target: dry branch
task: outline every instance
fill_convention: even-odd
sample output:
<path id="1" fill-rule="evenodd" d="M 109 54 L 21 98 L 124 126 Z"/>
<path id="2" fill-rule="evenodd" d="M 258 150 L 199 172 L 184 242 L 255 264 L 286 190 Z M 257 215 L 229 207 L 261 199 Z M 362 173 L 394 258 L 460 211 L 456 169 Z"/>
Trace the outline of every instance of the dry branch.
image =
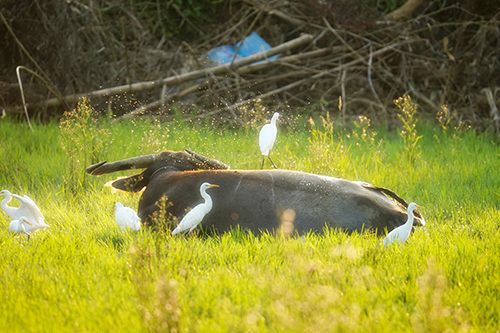
<path id="1" fill-rule="evenodd" d="M 24 91 L 20 74 L 20 69 L 24 69 L 32 73 L 33 74 L 38 75 L 34 72 L 33 72 L 25 67 L 23 66 L 18 66 L 16 69 L 17 79 L 18 77 L 18 82 L 20 89 L 23 105 L 25 113 L 25 116 L 27 120 L 27 123 L 31 131 L 34 132 L 34 130 L 31 124 L 27 108 L 26 109 L 26 105 Z"/>
<path id="2" fill-rule="evenodd" d="M 297 62 L 317 57 L 323 56 L 331 52 L 332 50 L 328 48 L 324 48 L 305 53 L 301 53 L 263 62 L 255 63 L 238 68 L 235 72 L 239 75 L 245 74 L 275 66 L 284 64 Z M 202 89 L 214 83 L 214 79 L 208 79 L 208 80 L 192 86 L 178 93 L 171 94 L 162 101 L 159 100 L 140 107 L 122 116 L 117 118 L 117 120 L 123 120 L 140 115 L 145 112 L 159 107 L 164 103 L 168 103 L 186 96 L 192 93 Z M 336 50 L 339 51 L 338 47 Z"/>
<path id="3" fill-rule="evenodd" d="M 229 64 L 220 65 L 215 67 L 199 70 L 154 81 L 141 82 L 137 83 L 118 86 L 80 94 L 75 94 L 63 97 L 64 101 L 70 103 L 74 102 L 83 97 L 96 98 L 101 97 L 105 97 L 119 94 L 136 92 L 144 90 L 148 90 L 164 85 L 171 86 L 185 82 L 205 77 L 211 73 L 214 75 L 218 75 L 231 72 L 242 66 L 255 62 L 267 59 L 277 54 L 285 52 L 310 42 L 314 39 L 312 35 L 304 35 L 282 44 L 267 51 L 237 60 Z M 54 106 L 59 104 L 61 100 L 53 98 L 43 102 L 33 105 L 28 104 L 28 108 Z"/>

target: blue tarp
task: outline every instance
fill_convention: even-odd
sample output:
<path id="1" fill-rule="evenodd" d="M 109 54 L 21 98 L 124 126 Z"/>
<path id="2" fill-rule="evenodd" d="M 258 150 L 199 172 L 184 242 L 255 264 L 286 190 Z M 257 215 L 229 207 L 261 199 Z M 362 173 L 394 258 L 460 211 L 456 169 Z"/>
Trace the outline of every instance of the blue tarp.
<path id="1" fill-rule="evenodd" d="M 245 57 L 271 49 L 271 46 L 255 32 L 252 32 L 248 37 L 243 40 L 243 44 L 239 50 L 235 60 L 241 59 Z M 238 47 L 241 43 L 241 41 L 234 46 L 229 45 L 225 45 L 215 48 L 208 52 L 208 58 L 214 61 L 218 65 L 229 63 L 231 62 L 236 51 Z M 266 59 L 268 60 L 272 60 L 277 58 L 281 55 L 279 54 Z"/>

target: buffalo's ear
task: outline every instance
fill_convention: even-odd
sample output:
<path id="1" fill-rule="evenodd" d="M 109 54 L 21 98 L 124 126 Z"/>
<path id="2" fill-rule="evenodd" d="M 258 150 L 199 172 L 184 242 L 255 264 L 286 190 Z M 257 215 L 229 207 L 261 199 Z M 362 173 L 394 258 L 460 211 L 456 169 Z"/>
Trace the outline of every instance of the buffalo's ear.
<path id="1" fill-rule="evenodd" d="M 150 179 L 161 174 L 166 173 L 176 173 L 181 172 L 177 168 L 170 166 L 163 161 L 155 163 L 149 167 L 141 173 L 127 177 L 120 178 L 109 183 L 114 189 L 130 192 L 138 192 L 140 191 L 149 184 Z"/>
<path id="2" fill-rule="evenodd" d="M 142 174 L 138 174 L 116 180 L 111 183 L 111 186 L 116 189 L 129 192 L 138 192 L 147 185 L 149 180 L 144 177 L 144 172 L 140 173 Z"/>

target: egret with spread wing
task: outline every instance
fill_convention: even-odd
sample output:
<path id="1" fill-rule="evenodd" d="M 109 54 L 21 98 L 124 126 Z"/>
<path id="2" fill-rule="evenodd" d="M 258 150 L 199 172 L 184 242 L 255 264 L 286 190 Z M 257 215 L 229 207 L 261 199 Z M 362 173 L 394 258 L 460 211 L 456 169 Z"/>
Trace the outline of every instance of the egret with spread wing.
<path id="1" fill-rule="evenodd" d="M 218 187 L 220 186 L 204 182 L 200 187 L 200 195 L 204 198 L 205 202 L 194 207 L 191 211 L 186 214 L 179 224 L 173 231 L 173 236 L 181 232 L 186 232 L 190 233 L 194 229 L 200 224 L 207 213 L 211 210 L 213 203 L 211 197 L 206 192 L 207 189 L 213 187 Z"/>
<path id="2" fill-rule="evenodd" d="M 280 114 L 276 112 L 273 116 L 270 123 L 263 126 L 259 134 L 259 144 L 262 155 L 262 162 L 261 169 L 263 169 L 265 158 L 267 155 L 274 168 L 277 169 L 277 167 L 270 157 L 270 151 L 272 148 L 276 139 L 277 133 L 276 121 Z"/>
<path id="3" fill-rule="evenodd" d="M 29 223 L 25 225 L 27 234 L 33 232 L 39 229 L 44 229 L 50 227 L 44 222 L 44 217 L 40 210 L 33 200 L 26 195 L 22 196 L 10 193 L 7 189 L 2 191 L 0 191 L 0 195 L 6 196 L 1 202 L 1 206 L 5 213 L 10 216 L 14 220 L 18 220 L 23 216 Z M 7 205 L 12 199 L 13 197 L 20 203 L 20 207 L 12 207 Z"/>
<path id="4" fill-rule="evenodd" d="M 407 210 L 408 215 L 408 219 L 406 223 L 394 229 L 384 238 L 383 243 L 386 247 L 396 242 L 403 243 L 407 240 L 411 231 L 413 224 L 414 218 L 413 211 L 416 207 L 423 208 L 423 207 L 418 205 L 414 203 L 409 203 Z"/>
<path id="5" fill-rule="evenodd" d="M 135 230 L 140 230 L 141 224 L 140 219 L 137 214 L 132 208 L 126 207 L 118 201 L 115 205 L 115 215 L 117 223 L 123 230 L 129 228 Z"/>

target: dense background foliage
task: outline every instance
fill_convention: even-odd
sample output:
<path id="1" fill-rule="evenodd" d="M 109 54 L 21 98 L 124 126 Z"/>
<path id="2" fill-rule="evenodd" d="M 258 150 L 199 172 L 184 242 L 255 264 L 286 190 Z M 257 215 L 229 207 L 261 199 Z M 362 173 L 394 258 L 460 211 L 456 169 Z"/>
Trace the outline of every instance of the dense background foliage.
<path id="1" fill-rule="evenodd" d="M 195 0 L 155 1 L 144 0 L 122 1 L 22 1 L 6 0 L 0 6 L 0 11 L 5 19 L 0 24 L 0 104 L 10 114 L 22 113 L 20 93 L 15 72 L 16 66 L 23 65 L 36 71 L 46 82 L 41 81 L 25 71 L 21 71 L 31 116 L 46 120 L 53 115 L 60 117 L 64 111 L 73 109 L 76 104 L 68 103 L 55 108 L 35 105 L 58 92 L 62 95 L 88 92 L 96 89 L 163 78 L 206 67 L 204 56 L 209 50 L 222 45 L 234 45 L 254 31 L 261 35 L 270 45 L 275 46 L 304 34 L 312 34 L 314 43 L 287 52 L 283 56 L 325 49 L 323 56 L 307 57 L 295 63 L 277 64 L 264 70 L 236 75 L 230 73 L 170 87 L 158 86 L 149 90 L 97 98 L 90 101 L 97 110 L 105 110 L 120 115 L 159 100 L 148 109 L 149 113 L 172 119 L 175 104 L 182 110 L 194 110 L 201 115 L 216 112 L 221 122 L 244 123 L 245 107 L 252 107 L 262 93 L 276 92 L 259 101 L 268 107 L 298 113 L 311 109 L 324 115 L 325 111 L 340 113 L 348 124 L 361 113 L 376 122 L 392 122 L 397 112 L 392 100 L 409 93 L 421 106 L 421 112 L 432 119 L 444 104 L 459 119 L 479 129 L 499 129 L 500 115 L 492 107 L 498 100 L 497 91 L 500 86 L 500 43 L 499 4 L 497 0 L 481 1 L 459 0 L 453 1 L 427 0 L 404 22 L 387 21 L 384 15 L 401 5 L 405 1 L 247 1 L 225 0 L 199 1 Z M 193 89 L 189 95 L 162 102 L 163 98 L 187 89 Z M 493 105 L 488 100 L 485 89 L 493 91 Z M 337 108 L 339 95 L 344 101 L 342 111 Z M 231 107 L 244 100 L 244 107 Z"/>

